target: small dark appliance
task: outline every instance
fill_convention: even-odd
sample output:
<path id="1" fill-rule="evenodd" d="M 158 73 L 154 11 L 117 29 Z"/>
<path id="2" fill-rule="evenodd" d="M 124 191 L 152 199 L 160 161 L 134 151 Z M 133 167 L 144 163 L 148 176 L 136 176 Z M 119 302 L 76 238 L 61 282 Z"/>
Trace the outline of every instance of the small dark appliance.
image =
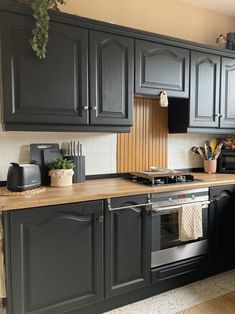
<path id="1" fill-rule="evenodd" d="M 20 192 L 36 188 L 40 186 L 41 184 L 41 175 L 39 165 L 35 164 L 23 164 L 11 163 L 11 164 L 8 170 L 7 181 L 7 189 L 11 191 L 18 192 Z"/>
<path id="2" fill-rule="evenodd" d="M 235 150 L 222 150 L 218 160 L 218 171 L 222 173 L 235 173 Z"/>

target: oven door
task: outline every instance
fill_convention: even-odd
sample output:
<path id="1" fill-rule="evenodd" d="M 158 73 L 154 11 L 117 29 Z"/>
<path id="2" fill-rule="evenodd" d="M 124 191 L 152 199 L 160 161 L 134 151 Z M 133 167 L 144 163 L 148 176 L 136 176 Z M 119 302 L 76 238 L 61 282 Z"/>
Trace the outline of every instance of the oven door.
<path id="1" fill-rule="evenodd" d="M 178 224 L 178 209 L 171 209 L 158 212 L 152 211 L 152 243 L 151 264 L 151 268 L 152 268 L 178 261 L 197 256 L 202 255 L 207 253 L 207 242 L 208 220 L 208 206 L 206 205 L 203 209 L 202 213 L 203 217 L 203 237 L 196 240 L 186 242 L 186 241 L 179 241 Z"/>

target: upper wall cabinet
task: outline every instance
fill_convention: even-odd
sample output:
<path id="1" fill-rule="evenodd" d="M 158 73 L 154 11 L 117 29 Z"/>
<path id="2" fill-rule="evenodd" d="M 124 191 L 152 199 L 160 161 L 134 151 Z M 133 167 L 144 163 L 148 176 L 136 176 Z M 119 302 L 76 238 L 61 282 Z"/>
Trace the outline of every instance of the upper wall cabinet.
<path id="1" fill-rule="evenodd" d="M 224 128 L 235 128 L 235 59 L 226 58 L 222 58 L 221 77 L 221 96 L 220 119 L 220 126 Z"/>
<path id="2" fill-rule="evenodd" d="M 188 97 L 189 81 L 189 50 L 178 48 L 172 46 L 159 44 L 152 42 L 136 40 L 136 56 L 135 63 L 136 61 L 135 92 L 139 94 L 158 95 L 161 91 L 166 90 L 169 96 L 186 98 Z"/>
<path id="3" fill-rule="evenodd" d="M 128 38 L 107 33 L 91 31 L 90 36 L 90 95 L 91 113 L 90 118 L 91 124 L 100 125 L 131 125 L 133 94 L 133 84 L 134 70 L 133 63 L 134 43 L 133 39 Z"/>
<path id="4" fill-rule="evenodd" d="M 13 1 L 0 1 L 0 102 L 3 109 L 3 123 L 5 130 L 20 131 L 80 131 L 129 132 L 132 122 L 133 94 L 156 96 L 165 90 L 169 97 L 169 132 L 203 132 L 208 131 L 220 133 L 235 131 L 235 52 L 208 46 L 102 22 L 63 13 L 50 12 L 49 41 L 45 60 L 38 60 L 29 43 L 35 23 L 30 7 Z"/>
<path id="5" fill-rule="evenodd" d="M 62 22 L 51 17 L 47 53 L 45 60 L 39 60 L 33 52 L 29 42 L 32 35 L 32 29 L 34 25 L 34 21 L 31 16 L 4 12 L 0 11 L 0 23 L 2 55 L 2 81 L 4 117 L 5 130 L 77 131 L 107 131 L 116 132 L 129 131 L 132 121 L 133 82 L 134 78 L 134 39 L 103 32 L 91 31 L 87 29 Z"/>
<path id="6" fill-rule="evenodd" d="M 11 129 L 11 125 L 18 124 L 23 126 L 27 124 L 48 125 L 61 125 L 62 130 L 64 125 L 85 125 L 89 123 L 88 110 L 88 31 L 80 28 L 69 25 L 51 22 L 49 35 L 48 52 L 45 60 L 39 60 L 35 55 L 31 48 L 29 41 L 31 35 L 33 24 L 33 18 L 21 15 L 1 13 L 1 22 L 3 26 L 1 31 L 3 92 L 4 114 L 5 125 L 7 129 Z"/>
<path id="7" fill-rule="evenodd" d="M 219 115 L 220 77 L 220 57 L 218 56 L 193 51 L 191 54 L 191 73 L 190 96 L 190 127 L 218 127 Z"/>
<path id="8" fill-rule="evenodd" d="M 168 113 L 168 125 L 170 133 L 197 132 L 224 133 L 227 134 L 235 131 L 235 58 L 227 58 L 205 53 L 192 51 L 191 54 L 191 68 L 190 99 L 171 99 L 170 101 Z"/>

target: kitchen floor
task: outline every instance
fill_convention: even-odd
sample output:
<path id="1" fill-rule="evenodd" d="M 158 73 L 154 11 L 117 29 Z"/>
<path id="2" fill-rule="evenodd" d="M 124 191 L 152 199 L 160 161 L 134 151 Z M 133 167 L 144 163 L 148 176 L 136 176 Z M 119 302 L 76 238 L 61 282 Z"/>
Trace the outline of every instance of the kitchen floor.
<path id="1" fill-rule="evenodd" d="M 214 298 L 221 295 L 228 293 L 235 290 L 235 269 L 194 283 L 175 289 L 159 295 L 131 304 L 105 313 L 107 314 L 175 314 L 180 311 Z M 1 310 L 0 308 L 0 314 L 6 314 L 5 309 Z M 235 314 L 235 308 L 234 311 Z"/>
<path id="2" fill-rule="evenodd" d="M 187 285 L 147 299 L 107 312 L 105 314 L 174 314 L 180 311 L 201 303 L 216 297 L 230 292 L 235 290 L 235 269 L 230 271 L 202 280 L 192 284 Z M 235 314 L 235 308 L 234 311 Z"/>

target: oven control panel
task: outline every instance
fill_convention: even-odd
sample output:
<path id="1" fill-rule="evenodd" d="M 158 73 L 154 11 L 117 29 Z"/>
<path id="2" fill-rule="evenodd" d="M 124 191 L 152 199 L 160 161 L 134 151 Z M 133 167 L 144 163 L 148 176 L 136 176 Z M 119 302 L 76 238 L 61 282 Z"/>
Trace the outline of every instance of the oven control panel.
<path id="1" fill-rule="evenodd" d="M 208 201 L 209 199 L 209 192 L 208 188 L 204 188 L 202 189 L 198 189 L 181 191 L 173 192 L 168 192 L 152 194 L 152 200 L 153 206 L 155 202 L 156 203 L 157 203 L 158 208 L 160 206 L 174 205 L 183 204 L 194 202 Z"/>

